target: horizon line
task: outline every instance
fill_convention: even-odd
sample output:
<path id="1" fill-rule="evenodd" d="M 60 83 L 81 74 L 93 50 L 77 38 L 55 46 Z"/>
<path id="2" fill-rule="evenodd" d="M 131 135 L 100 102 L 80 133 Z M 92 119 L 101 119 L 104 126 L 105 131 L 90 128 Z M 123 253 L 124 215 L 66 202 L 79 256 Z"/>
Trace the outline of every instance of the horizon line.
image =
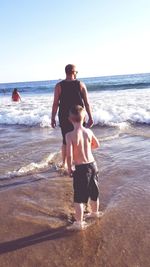
<path id="1" fill-rule="evenodd" d="M 136 73 L 120 74 L 108 75 L 92 76 L 84 77 L 80 77 L 76 80 L 81 79 L 95 78 L 102 77 L 110 77 L 121 76 L 136 75 L 150 74 L 149 72 L 138 72 L 140 73 Z M 59 79 L 52 79 L 40 80 L 24 81 L 8 82 L 0 82 L 1 86 L 3 84 L 14 84 L 21 83 L 25 83 L 38 82 L 36 83 L 40 82 L 55 81 L 64 80 L 61 78 L 57 78 Z"/>

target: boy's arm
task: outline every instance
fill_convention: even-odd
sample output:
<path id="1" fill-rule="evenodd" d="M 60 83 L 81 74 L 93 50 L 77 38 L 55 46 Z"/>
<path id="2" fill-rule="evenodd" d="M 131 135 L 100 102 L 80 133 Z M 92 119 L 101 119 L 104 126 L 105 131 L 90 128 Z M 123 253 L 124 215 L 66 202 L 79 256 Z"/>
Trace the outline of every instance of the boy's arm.
<path id="1" fill-rule="evenodd" d="M 100 145 L 100 144 L 97 138 L 93 133 L 92 131 L 92 136 L 91 145 L 92 149 L 95 149 L 99 147 Z"/>
<path id="2" fill-rule="evenodd" d="M 72 167 L 73 159 L 72 144 L 71 138 L 69 134 L 69 133 L 65 135 L 66 139 L 66 149 L 67 163 L 69 176 L 71 176 L 73 172 Z"/>

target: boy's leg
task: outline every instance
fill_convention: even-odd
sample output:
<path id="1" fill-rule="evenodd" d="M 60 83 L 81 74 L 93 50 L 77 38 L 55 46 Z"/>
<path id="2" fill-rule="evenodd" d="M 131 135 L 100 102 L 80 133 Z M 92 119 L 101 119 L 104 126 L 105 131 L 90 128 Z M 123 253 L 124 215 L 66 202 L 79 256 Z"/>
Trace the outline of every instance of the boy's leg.
<path id="1" fill-rule="evenodd" d="M 82 203 L 78 203 L 74 202 L 75 212 L 75 218 L 76 220 L 72 225 L 67 227 L 68 230 L 83 230 L 87 228 L 88 226 L 88 225 L 83 219 L 84 208 L 84 204 Z"/>
<path id="2" fill-rule="evenodd" d="M 99 198 L 97 198 L 97 201 L 90 200 L 91 211 L 95 213 L 96 212 L 98 212 L 99 208 Z"/>
<path id="3" fill-rule="evenodd" d="M 92 213 L 98 213 L 99 209 L 99 189 L 98 180 L 97 165 L 94 163 L 92 167 L 93 167 L 93 173 L 90 181 L 89 188 L 90 204 Z"/>
<path id="4" fill-rule="evenodd" d="M 74 203 L 75 211 L 75 218 L 77 222 L 82 222 L 83 220 L 84 208 L 84 204 L 82 203 Z"/>
<path id="5" fill-rule="evenodd" d="M 85 219 L 88 218 L 86 219 L 91 218 L 101 218 L 102 217 L 104 213 L 100 211 L 99 210 L 99 198 L 97 198 L 97 201 L 90 200 L 90 202 L 91 212 L 85 215 Z"/>

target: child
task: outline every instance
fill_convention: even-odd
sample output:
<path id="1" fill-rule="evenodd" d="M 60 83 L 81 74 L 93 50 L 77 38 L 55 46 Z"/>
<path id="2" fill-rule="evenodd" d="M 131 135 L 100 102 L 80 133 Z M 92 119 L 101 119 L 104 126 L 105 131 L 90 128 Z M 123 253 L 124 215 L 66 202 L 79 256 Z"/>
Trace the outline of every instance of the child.
<path id="1" fill-rule="evenodd" d="M 99 142 L 91 130 L 84 127 L 83 124 L 85 117 L 85 111 L 83 107 L 77 105 L 71 109 L 69 115 L 69 119 L 74 126 L 74 130 L 66 134 L 67 154 L 67 162 L 69 175 L 74 177 L 73 178 L 74 197 L 75 217 L 76 221 L 68 229 L 83 229 L 87 227 L 87 223 L 83 220 L 84 212 L 84 204 L 87 204 L 89 197 L 90 199 L 91 212 L 88 217 L 100 217 L 101 212 L 98 212 L 99 208 L 99 194 L 97 176 L 98 170 L 92 154 L 92 149 L 99 147 Z M 73 171 L 72 167 L 73 163 L 75 166 L 75 171 Z"/>

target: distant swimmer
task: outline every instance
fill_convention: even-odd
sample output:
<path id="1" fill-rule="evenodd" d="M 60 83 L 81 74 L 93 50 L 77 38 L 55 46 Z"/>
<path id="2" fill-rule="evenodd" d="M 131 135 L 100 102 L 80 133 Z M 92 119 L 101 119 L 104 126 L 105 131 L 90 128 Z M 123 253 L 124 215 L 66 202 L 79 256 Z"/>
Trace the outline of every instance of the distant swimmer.
<path id="1" fill-rule="evenodd" d="M 16 87 L 13 91 L 12 96 L 12 101 L 19 102 L 17 101 L 21 101 L 21 98 L 19 93 Z"/>

